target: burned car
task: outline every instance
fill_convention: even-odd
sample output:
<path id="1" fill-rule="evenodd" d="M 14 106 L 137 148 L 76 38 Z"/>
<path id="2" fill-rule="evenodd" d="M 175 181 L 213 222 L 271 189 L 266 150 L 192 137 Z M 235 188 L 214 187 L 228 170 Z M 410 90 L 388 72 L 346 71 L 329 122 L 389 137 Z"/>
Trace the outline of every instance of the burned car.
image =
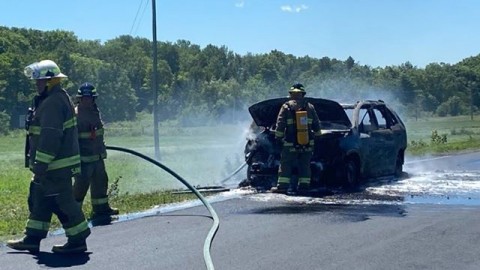
<path id="1" fill-rule="evenodd" d="M 334 100 L 306 97 L 307 101 L 314 106 L 319 117 L 321 129 L 321 136 L 316 137 L 311 162 L 311 188 L 337 187 L 352 188 L 356 187 L 364 180 L 390 175 L 400 176 L 402 172 L 407 141 L 406 128 L 397 113 L 382 100 L 371 100 L 359 101 L 352 104 L 340 104 Z M 251 186 L 259 190 L 267 190 L 276 185 L 280 160 L 279 150 L 274 147 L 275 137 L 274 133 L 278 111 L 289 98 L 277 98 L 259 102 L 249 107 L 249 112 L 253 119 L 251 130 L 244 152 L 247 165 L 247 178 L 239 186 Z"/>

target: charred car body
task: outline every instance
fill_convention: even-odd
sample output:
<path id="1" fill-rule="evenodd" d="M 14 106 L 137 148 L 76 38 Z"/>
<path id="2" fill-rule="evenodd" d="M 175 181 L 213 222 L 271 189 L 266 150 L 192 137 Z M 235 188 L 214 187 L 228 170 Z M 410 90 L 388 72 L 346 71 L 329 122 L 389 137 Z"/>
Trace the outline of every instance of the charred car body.
<path id="1" fill-rule="evenodd" d="M 381 100 L 371 100 L 359 101 L 353 104 L 346 104 L 342 105 L 332 100 L 307 97 L 307 101 L 314 106 L 319 117 L 322 135 L 316 138 L 311 163 L 312 176 L 311 181 L 311 188 L 336 187 L 354 188 L 365 179 L 389 175 L 399 176 L 402 172 L 404 161 L 404 155 L 407 144 L 407 138 L 405 126 L 396 112 Z M 276 185 L 280 158 L 279 150 L 274 147 L 274 133 L 277 115 L 281 107 L 289 98 L 277 98 L 263 101 L 249 107 L 249 111 L 253 119 L 251 130 L 251 135 L 247 140 L 244 153 L 248 167 L 247 172 L 247 179 L 240 184 L 240 186 L 251 186 L 261 190 L 267 190 Z"/>

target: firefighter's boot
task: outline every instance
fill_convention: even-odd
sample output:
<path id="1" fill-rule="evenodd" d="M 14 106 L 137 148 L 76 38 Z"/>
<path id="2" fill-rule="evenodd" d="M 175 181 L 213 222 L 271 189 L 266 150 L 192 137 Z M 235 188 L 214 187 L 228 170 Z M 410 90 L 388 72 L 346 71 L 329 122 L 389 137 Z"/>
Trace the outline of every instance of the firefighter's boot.
<path id="1" fill-rule="evenodd" d="M 286 192 L 286 195 L 294 196 L 297 195 L 297 190 L 293 189 L 295 188 L 289 187 Z"/>
<path id="2" fill-rule="evenodd" d="M 11 240 L 7 241 L 7 247 L 11 248 L 16 250 L 27 251 L 34 254 L 39 252 L 41 238 L 40 238 L 33 236 L 28 236 L 28 235 L 24 237 L 24 238 L 16 240 Z"/>
<path id="3" fill-rule="evenodd" d="M 310 185 L 305 183 L 302 183 L 298 185 L 297 192 L 300 194 L 305 194 L 309 192 L 310 190 Z"/>
<path id="4" fill-rule="evenodd" d="M 110 215 L 118 215 L 119 213 L 119 209 L 110 207 L 107 212 L 109 216 Z"/>
<path id="5" fill-rule="evenodd" d="M 275 187 L 271 188 L 271 192 L 274 193 L 281 193 L 285 194 L 289 188 L 289 186 L 287 185 L 280 184 Z"/>
<path id="6" fill-rule="evenodd" d="M 85 239 L 84 241 L 75 242 L 69 241 L 63 245 L 57 245 L 53 246 L 52 251 L 52 252 L 62 254 L 71 254 L 82 253 L 86 251 L 87 251 L 87 247 Z"/>
<path id="7" fill-rule="evenodd" d="M 92 218 L 96 218 L 107 217 L 114 215 L 118 215 L 119 214 L 119 210 L 116 208 L 109 207 L 105 210 L 99 211 L 94 211 L 92 215 Z"/>

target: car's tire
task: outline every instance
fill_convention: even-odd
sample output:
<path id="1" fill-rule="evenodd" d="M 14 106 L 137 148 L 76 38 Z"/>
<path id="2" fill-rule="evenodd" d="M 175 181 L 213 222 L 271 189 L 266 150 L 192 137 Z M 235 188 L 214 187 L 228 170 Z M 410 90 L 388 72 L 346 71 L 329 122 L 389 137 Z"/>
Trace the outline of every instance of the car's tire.
<path id="1" fill-rule="evenodd" d="M 276 186 L 276 180 L 274 177 L 270 176 L 263 176 L 260 181 L 259 181 L 253 185 L 256 190 L 257 188 L 257 191 L 264 192 L 269 190 L 274 186 Z"/>
<path id="2" fill-rule="evenodd" d="M 355 159 L 351 159 L 351 158 L 346 160 L 344 170 L 344 178 L 343 187 L 346 189 L 353 189 L 357 187 L 360 181 L 360 172 L 358 163 Z"/>
<path id="3" fill-rule="evenodd" d="M 250 178 L 252 177 L 251 174 L 252 165 L 250 163 L 247 167 L 247 180 L 249 181 L 253 180 Z"/>
<path id="4" fill-rule="evenodd" d="M 401 153 L 400 152 L 397 156 L 395 167 L 395 171 L 394 173 L 395 177 L 401 177 L 403 172 L 403 157 Z"/>
<path id="5" fill-rule="evenodd" d="M 247 179 L 245 179 L 241 181 L 238 185 L 239 188 L 246 187 L 250 186 L 250 181 Z"/>

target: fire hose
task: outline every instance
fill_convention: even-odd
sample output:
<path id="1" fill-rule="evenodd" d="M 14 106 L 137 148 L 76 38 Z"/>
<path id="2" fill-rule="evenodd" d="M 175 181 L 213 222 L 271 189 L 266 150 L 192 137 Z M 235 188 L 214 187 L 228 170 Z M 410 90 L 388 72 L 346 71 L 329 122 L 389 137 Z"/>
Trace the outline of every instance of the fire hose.
<path id="1" fill-rule="evenodd" d="M 243 168 L 247 165 L 247 162 L 245 162 L 239 166 L 236 170 L 229 175 L 223 179 L 219 181 L 222 185 L 223 184 L 235 175 Z"/>
<path id="2" fill-rule="evenodd" d="M 210 204 L 202 195 L 202 194 L 185 180 L 169 168 L 161 163 L 149 157 L 130 149 L 114 146 L 106 146 L 106 150 L 113 150 L 117 151 L 124 152 L 134 155 L 154 164 L 169 173 L 186 186 L 196 195 L 209 211 L 211 215 L 213 220 L 213 224 L 205 240 L 203 249 L 204 259 L 206 266 L 208 270 L 213 270 L 214 266 L 211 258 L 210 251 L 213 239 L 219 227 L 219 219 L 217 214 L 213 208 Z"/>

